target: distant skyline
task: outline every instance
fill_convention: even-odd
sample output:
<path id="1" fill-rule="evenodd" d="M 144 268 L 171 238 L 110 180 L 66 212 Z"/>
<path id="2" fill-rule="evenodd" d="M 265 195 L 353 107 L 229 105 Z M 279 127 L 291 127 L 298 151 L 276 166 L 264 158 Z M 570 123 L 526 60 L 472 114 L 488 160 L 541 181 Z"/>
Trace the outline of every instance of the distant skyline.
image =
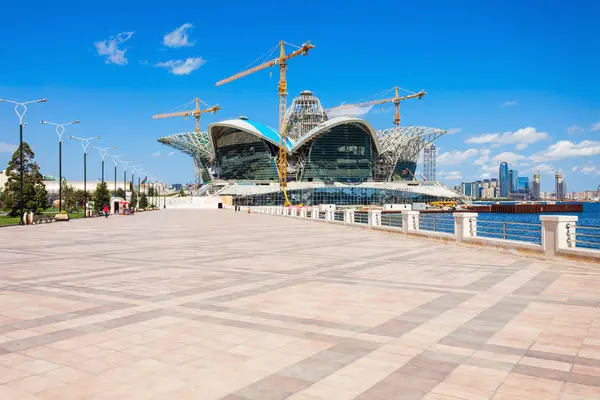
<path id="1" fill-rule="evenodd" d="M 192 158 L 155 142 L 164 135 L 193 130 L 194 120 L 179 118 L 151 121 L 152 114 L 167 112 L 197 96 L 209 104 L 219 104 L 223 109 L 202 119 L 203 131 L 212 122 L 242 115 L 277 128 L 277 69 L 266 70 L 217 88 L 215 82 L 242 70 L 282 40 L 299 45 L 309 39 L 316 47 L 308 56 L 290 60 L 288 68 L 288 103 L 304 89 L 312 90 L 326 107 L 365 100 L 396 85 L 414 91 L 424 89 L 429 94 L 422 99 L 402 102 L 402 125 L 419 125 L 447 129 L 449 133 L 435 142 L 438 150 L 437 176 L 451 186 L 464 181 L 498 177 L 499 163 L 505 161 L 523 177 L 541 171 L 543 192 L 553 191 L 555 171 L 560 171 L 573 192 L 596 188 L 600 182 L 600 78 L 600 27 L 596 22 L 600 9 L 599 1 L 522 1 L 486 2 L 466 0 L 459 5 L 442 1 L 400 3 L 392 1 L 334 3 L 313 0 L 238 2 L 229 8 L 220 3 L 191 3 L 183 9 L 156 2 L 103 2 L 102 10 L 119 10 L 108 17 L 95 4 L 68 0 L 58 4 L 38 0 L 3 4 L 3 61 L 0 65 L 0 98 L 25 101 L 45 97 L 48 103 L 31 105 L 26 118 L 25 140 L 32 146 L 43 174 L 58 176 L 58 142 L 53 128 L 39 124 L 40 119 L 59 123 L 80 119 L 80 124 L 68 127 L 65 136 L 102 136 L 99 147 L 117 146 L 117 154 L 128 153 L 129 159 L 173 184 L 194 180 Z M 5 168 L 18 142 L 18 120 L 11 106 L 0 103 L 0 170 Z M 64 139 L 63 174 L 69 180 L 82 180 L 82 150 L 78 143 Z M 393 115 L 391 104 L 367 109 L 350 109 L 353 114 L 366 118 L 377 129 L 392 127 Z M 90 149 L 88 160 L 88 177 L 100 176 L 100 154 Z"/>

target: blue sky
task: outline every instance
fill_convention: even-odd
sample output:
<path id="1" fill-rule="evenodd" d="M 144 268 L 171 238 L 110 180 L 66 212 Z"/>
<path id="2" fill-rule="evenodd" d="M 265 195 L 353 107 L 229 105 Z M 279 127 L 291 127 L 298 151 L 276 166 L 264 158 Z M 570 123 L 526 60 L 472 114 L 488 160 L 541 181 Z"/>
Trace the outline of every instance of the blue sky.
<path id="1" fill-rule="evenodd" d="M 498 162 L 505 161 L 528 177 L 539 168 L 543 176 L 542 190 L 552 190 L 552 172 L 562 170 L 571 190 L 593 189 L 600 184 L 600 27 L 597 23 L 600 7 L 598 1 L 512 1 L 492 2 L 470 1 L 343 1 L 287 0 L 271 1 L 192 2 L 184 6 L 159 2 L 12 2 L 4 4 L 0 24 L 2 59 L 0 66 L 0 98 L 28 100 L 46 97 L 49 102 L 30 106 L 24 138 L 32 145 L 44 174 L 58 175 L 57 138 L 52 128 L 38 124 L 43 119 L 58 123 L 79 119 L 82 123 L 68 128 L 67 135 L 102 136 L 99 146 L 118 146 L 117 153 L 129 153 L 129 159 L 173 183 L 193 180 L 192 160 L 155 142 L 160 136 L 194 129 L 194 121 L 181 119 L 151 120 L 153 114 L 171 110 L 197 96 L 209 103 L 223 107 L 216 115 L 203 118 L 203 128 L 213 121 L 243 115 L 277 127 L 277 70 L 264 71 L 217 88 L 214 82 L 240 71 L 282 39 L 298 45 L 309 39 L 317 47 L 307 56 L 289 61 L 288 86 L 290 100 L 302 90 L 311 89 L 326 106 L 363 100 L 396 85 L 415 91 L 425 89 L 429 94 L 422 100 L 402 103 L 402 124 L 440 127 L 456 133 L 439 138 L 438 172 L 447 184 L 497 175 Z M 7 165 L 13 146 L 18 143 L 18 119 L 9 105 L 0 103 L 0 165 Z M 82 150 L 78 143 L 67 141 L 64 150 L 63 171 L 68 180 L 82 179 Z M 389 107 L 377 108 L 364 115 L 377 129 L 392 127 L 393 115 Z M 100 175 L 100 155 L 91 151 L 88 160 L 88 176 Z"/>

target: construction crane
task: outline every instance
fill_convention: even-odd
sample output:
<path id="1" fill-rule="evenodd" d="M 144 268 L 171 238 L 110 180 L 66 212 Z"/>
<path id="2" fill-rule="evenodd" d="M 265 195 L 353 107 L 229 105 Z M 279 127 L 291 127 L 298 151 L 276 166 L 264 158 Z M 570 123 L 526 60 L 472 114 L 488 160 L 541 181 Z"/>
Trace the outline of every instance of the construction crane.
<path id="1" fill-rule="evenodd" d="M 309 50 L 313 49 L 315 46 L 308 41 L 300 46 L 294 51 L 286 55 L 285 48 L 286 42 L 280 41 L 278 45 L 280 52 L 279 57 L 273 59 L 217 82 L 215 86 L 220 86 L 227 83 L 249 75 L 255 72 L 277 65 L 280 67 L 280 75 L 278 87 L 279 103 L 279 117 L 280 145 L 277 165 L 280 182 L 280 187 L 284 195 L 285 202 L 284 206 L 289 206 L 290 204 L 286 191 L 287 183 L 287 133 L 285 127 L 285 116 L 287 97 L 287 82 L 286 73 L 288 60 L 299 55 L 307 55 Z M 275 47 L 269 54 L 274 51 Z"/>
<path id="2" fill-rule="evenodd" d="M 221 109 L 218 105 L 212 106 L 212 107 L 198 98 L 194 98 L 193 102 L 195 102 L 195 109 L 193 110 L 159 114 L 152 116 L 152 119 L 159 119 L 182 116 L 183 117 L 193 116 L 196 120 L 196 133 L 200 133 L 200 119 L 202 114 L 210 112 L 214 114 Z M 205 109 L 200 109 L 200 102 L 207 107 L 209 107 Z M 186 106 L 192 102 L 183 105 Z"/>
<path id="3" fill-rule="evenodd" d="M 395 108 L 394 119 L 394 124 L 399 127 L 400 123 L 400 102 L 406 100 L 415 98 L 420 99 L 427 94 L 423 89 L 419 92 L 404 96 L 399 96 L 399 92 L 400 88 L 396 86 L 390 90 L 395 90 L 395 96 L 393 97 L 376 100 L 369 101 L 353 104 L 346 104 L 335 107 L 330 108 L 325 110 L 327 112 L 334 110 L 339 110 L 349 108 L 360 107 L 364 107 L 383 104 L 388 103 L 393 103 Z"/>

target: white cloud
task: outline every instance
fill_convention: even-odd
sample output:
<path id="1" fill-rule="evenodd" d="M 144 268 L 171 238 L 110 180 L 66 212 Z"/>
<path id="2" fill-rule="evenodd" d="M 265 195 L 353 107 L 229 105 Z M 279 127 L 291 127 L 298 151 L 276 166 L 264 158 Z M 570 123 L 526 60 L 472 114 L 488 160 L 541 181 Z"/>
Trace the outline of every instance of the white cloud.
<path id="1" fill-rule="evenodd" d="M 151 154 L 153 158 L 154 157 L 160 157 L 161 155 L 161 151 L 158 151 L 154 152 Z"/>
<path id="2" fill-rule="evenodd" d="M 437 165 L 454 165 L 461 164 L 470 159 L 476 156 L 479 152 L 475 149 L 468 149 L 464 151 L 455 150 L 448 152 L 439 154 L 436 161 Z"/>
<path id="3" fill-rule="evenodd" d="M 518 150 L 523 150 L 528 147 L 528 144 L 526 143 L 522 143 L 518 144 L 514 147 Z"/>
<path id="4" fill-rule="evenodd" d="M 168 156 L 173 156 L 175 153 L 175 151 L 170 151 L 168 154 Z"/>
<path id="5" fill-rule="evenodd" d="M 567 128 L 567 133 L 570 135 L 582 132 L 585 130 L 580 126 L 576 125 L 570 126 L 572 127 Z"/>
<path id="6" fill-rule="evenodd" d="M 195 42 L 189 42 L 188 37 L 187 30 L 193 27 L 191 23 L 186 23 L 171 32 L 166 34 L 163 39 L 163 43 L 165 46 L 175 48 L 187 46 L 193 46 Z"/>
<path id="7" fill-rule="evenodd" d="M 595 165 L 591 164 L 587 164 L 582 167 L 581 167 L 580 171 L 585 175 L 592 175 L 590 174 L 600 175 L 600 169 L 598 169 Z"/>
<path id="8" fill-rule="evenodd" d="M 572 172 L 577 172 L 578 171 L 578 167 L 576 166 L 575 165 L 572 169 Z"/>
<path id="9" fill-rule="evenodd" d="M 577 144 L 571 141 L 560 141 L 548 147 L 545 151 L 537 153 L 531 156 L 532 161 L 538 161 L 555 160 L 573 157 L 583 157 L 600 155 L 600 142 L 596 141 L 585 140 Z"/>
<path id="10" fill-rule="evenodd" d="M 447 135 L 451 135 L 456 134 L 461 132 L 463 130 L 460 128 L 449 128 L 446 133 Z"/>
<path id="11" fill-rule="evenodd" d="M 519 105 L 517 101 L 508 101 L 503 103 L 502 103 L 500 107 L 503 108 L 507 107 Z"/>
<path id="12" fill-rule="evenodd" d="M 479 153 L 480 157 L 476 160 L 474 162 L 475 165 L 479 165 L 482 166 L 486 164 L 490 161 L 490 157 L 491 151 L 492 150 L 484 148 L 479 150 Z"/>
<path id="13" fill-rule="evenodd" d="M 487 172 L 485 172 L 480 175 L 480 177 L 483 179 L 488 179 L 492 177 L 491 173 Z"/>
<path id="14" fill-rule="evenodd" d="M 506 162 L 510 164 L 517 165 L 518 165 L 518 161 L 524 160 L 528 157 L 515 153 L 511 152 L 503 152 L 493 157 L 492 160 L 493 161 L 497 163 Z"/>
<path id="15" fill-rule="evenodd" d="M 207 62 L 201 57 L 193 58 L 195 57 L 191 57 L 184 60 L 171 60 L 164 62 L 157 63 L 155 66 L 168 69 L 173 75 L 187 75 L 196 70 Z"/>
<path id="16" fill-rule="evenodd" d="M 530 170 L 534 172 L 545 173 L 553 173 L 557 171 L 557 170 L 553 165 L 547 164 L 542 164 L 535 166 Z"/>
<path id="17" fill-rule="evenodd" d="M 549 135 L 545 132 L 538 132 L 534 127 L 526 127 L 513 132 L 506 132 L 502 134 L 499 133 L 483 134 L 479 136 L 469 138 L 465 143 L 478 144 L 482 144 L 491 143 L 501 145 L 515 144 L 518 150 L 521 150 L 527 147 L 527 145 L 535 143 L 542 140 L 548 139 Z"/>
<path id="18" fill-rule="evenodd" d="M 479 136 L 475 137 L 472 137 L 467 140 L 466 139 L 466 143 L 479 144 L 493 143 L 497 141 L 501 134 L 497 133 L 492 133 L 490 134 L 483 134 Z"/>
<path id="19" fill-rule="evenodd" d="M 591 131 L 600 131 L 600 122 L 598 122 L 596 123 L 591 125 L 590 128 Z"/>
<path id="20" fill-rule="evenodd" d="M 94 44 L 96 48 L 98 55 L 106 57 L 105 62 L 109 64 L 125 65 L 129 62 L 125 56 L 127 50 L 120 48 L 120 45 L 124 43 L 130 39 L 135 32 L 122 32 L 113 37 L 110 37 L 108 40 L 95 42 Z"/>
<path id="21" fill-rule="evenodd" d="M 16 145 L 11 144 L 3 142 L 0 142 L 0 153 L 13 153 L 17 150 L 18 146 Z"/>
<path id="22" fill-rule="evenodd" d="M 462 174 L 458 171 L 440 171 L 436 174 L 443 180 L 450 181 L 457 181 L 462 179 Z"/>
<path id="23" fill-rule="evenodd" d="M 372 106 L 360 107 L 355 106 L 349 107 L 345 107 L 341 106 L 337 108 L 332 109 L 327 113 L 329 118 L 333 118 L 341 116 L 356 116 L 356 117 L 365 115 L 375 106 L 371 105 Z"/>

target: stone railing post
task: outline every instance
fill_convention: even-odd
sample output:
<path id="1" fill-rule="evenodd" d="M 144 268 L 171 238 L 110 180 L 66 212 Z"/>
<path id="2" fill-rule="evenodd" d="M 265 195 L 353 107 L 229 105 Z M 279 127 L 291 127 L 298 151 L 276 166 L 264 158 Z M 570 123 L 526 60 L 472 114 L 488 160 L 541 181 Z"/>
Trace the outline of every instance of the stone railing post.
<path id="1" fill-rule="evenodd" d="M 368 224 L 370 227 L 377 226 L 381 226 L 381 210 L 368 210 Z"/>
<path id="2" fill-rule="evenodd" d="M 540 216 L 540 220 L 542 224 L 542 245 L 546 256 L 555 256 L 557 251 L 561 249 L 565 249 L 571 247 L 575 247 L 575 238 L 576 224 L 578 221 L 578 216 Z"/>
<path id="3" fill-rule="evenodd" d="M 420 215 L 419 211 L 402 211 L 402 225 L 404 233 L 411 232 L 419 230 L 419 215 Z"/>
<path id="4" fill-rule="evenodd" d="M 349 209 L 345 209 L 344 212 L 344 222 L 345 224 L 349 224 L 354 223 L 355 210 Z"/>
<path id="5" fill-rule="evenodd" d="M 459 243 L 463 241 L 463 239 L 476 236 L 476 225 L 477 221 L 478 213 L 462 212 L 453 214 L 454 220 L 454 234 L 457 242 Z"/>
<path id="6" fill-rule="evenodd" d="M 318 206 L 314 206 L 312 207 L 311 218 L 314 219 L 319 219 L 319 212 L 320 210 Z"/>
<path id="7" fill-rule="evenodd" d="M 334 216 L 334 210 L 332 209 L 326 209 L 325 212 L 325 220 L 329 221 L 333 221 L 335 219 Z"/>
<path id="8" fill-rule="evenodd" d="M 290 216 L 295 217 L 297 217 L 297 209 L 296 207 L 292 207 L 290 210 Z"/>
<path id="9" fill-rule="evenodd" d="M 304 207 L 302 207 L 299 211 L 299 217 L 302 218 L 306 218 L 307 216 L 307 209 Z"/>

